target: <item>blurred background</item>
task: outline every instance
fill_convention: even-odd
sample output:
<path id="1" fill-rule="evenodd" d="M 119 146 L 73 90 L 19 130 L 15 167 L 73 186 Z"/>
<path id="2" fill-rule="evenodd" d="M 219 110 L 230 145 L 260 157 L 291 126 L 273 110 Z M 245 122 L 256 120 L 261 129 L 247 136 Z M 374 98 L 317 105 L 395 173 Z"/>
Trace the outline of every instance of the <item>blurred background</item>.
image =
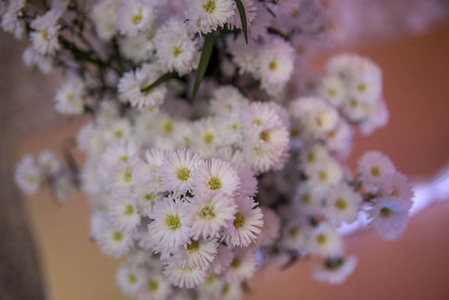
<path id="1" fill-rule="evenodd" d="M 313 59 L 313 68 L 320 72 L 326 59 L 335 52 L 350 51 L 368 57 L 380 65 L 384 75 L 384 93 L 390 112 L 389 125 L 368 137 L 356 136 L 352 154 L 348 160 L 349 166 L 354 169 L 355 163 L 364 151 L 373 149 L 382 151 L 394 161 L 398 170 L 405 174 L 416 184 L 430 184 L 427 197 L 435 201 L 413 217 L 407 230 L 400 240 L 393 242 L 384 241 L 371 230 L 360 230 L 346 237 L 346 253 L 358 256 L 359 262 L 354 274 L 341 286 L 330 286 L 313 281 L 311 275 L 315 261 L 306 259 L 281 272 L 274 266 L 266 267 L 250 281 L 251 292 L 246 299 L 449 299 L 449 201 L 443 201 L 441 194 L 432 193 L 432 183 L 449 171 L 449 54 L 449 22 L 441 21 L 414 34 L 400 34 L 384 40 L 378 38 L 327 52 Z M 0 32 L 0 128 L 1 132 L 0 223 L 0 299 L 41 299 L 28 297 L 6 298 L 7 284 L 25 290 L 30 286 L 45 299 L 58 300 L 126 299 L 115 285 L 115 272 L 121 261 L 103 255 L 88 236 L 89 203 L 81 193 L 62 206 L 53 201 L 47 189 L 31 199 L 23 199 L 12 183 L 14 164 L 28 152 L 36 154 L 47 148 L 59 151 L 87 120 L 82 118 L 63 118 L 54 111 L 52 98 L 61 81 L 61 73 L 55 72 L 48 76 L 25 68 L 21 57 L 26 44 L 18 42 L 9 35 Z M 21 275 L 12 272 L 19 265 L 32 280 L 22 280 Z M 75 152 L 75 156 L 80 160 L 81 154 Z M 449 189 L 448 183 L 439 187 Z"/>

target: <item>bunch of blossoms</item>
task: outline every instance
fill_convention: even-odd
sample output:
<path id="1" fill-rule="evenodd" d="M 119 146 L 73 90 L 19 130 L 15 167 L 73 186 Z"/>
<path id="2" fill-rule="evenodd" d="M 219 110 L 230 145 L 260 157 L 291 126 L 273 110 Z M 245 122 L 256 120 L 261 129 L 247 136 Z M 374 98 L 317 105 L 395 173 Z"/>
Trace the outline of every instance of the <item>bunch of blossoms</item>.
<path id="1" fill-rule="evenodd" d="M 354 270 L 356 259 L 345 254 L 338 228 L 363 216 L 370 219 L 373 226 L 384 239 L 397 239 L 406 228 L 413 192 L 405 176 L 397 172 L 390 160 L 379 152 L 370 152 L 363 157 L 355 176 L 340 161 L 349 155 L 355 127 L 367 134 L 387 123 L 388 115 L 382 96 L 381 70 L 371 61 L 352 54 L 337 56 L 329 60 L 324 77 L 304 69 L 311 55 L 322 46 L 316 41 L 332 39 L 332 7 L 326 1 L 180 0 L 99 0 L 88 13 L 75 1 L 10 2 L 2 11 L 2 28 L 29 38 L 31 45 L 24 53 L 25 62 L 46 72 L 56 65 L 68 70 L 68 79 L 55 93 L 55 110 L 69 116 L 91 114 L 91 119 L 78 133 L 77 145 L 87 156 L 81 167 L 66 150 L 67 168 L 45 154 L 43 159 L 59 166 L 58 171 L 50 172 L 26 156 L 16 170 L 16 183 L 27 194 L 36 193 L 44 176 L 48 179 L 58 200 L 79 185 L 89 197 L 92 209 L 90 235 L 105 255 L 127 258 L 117 272 L 117 283 L 124 294 L 142 299 L 191 298 L 214 299 L 239 299 L 246 280 L 251 277 L 259 265 L 271 260 L 289 265 L 299 257 L 314 255 L 321 257 L 324 263 L 313 273 L 316 279 L 332 283 L 341 283 Z M 66 173 L 71 175 L 61 184 L 56 184 Z"/>
<path id="2" fill-rule="evenodd" d="M 15 182 L 25 195 L 32 196 L 37 194 L 43 184 L 47 183 L 56 199 L 59 203 L 63 203 L 69 199 L 76 191 L 78 184 L 78 182 L 73 171 L 69 168 L 63 166 L 54 153 L 50 150 L 43 150 L 40 154 L 37 160 L 32 156 L 30 155 L 25 156 L 17 167 L 15 174 Z"/>

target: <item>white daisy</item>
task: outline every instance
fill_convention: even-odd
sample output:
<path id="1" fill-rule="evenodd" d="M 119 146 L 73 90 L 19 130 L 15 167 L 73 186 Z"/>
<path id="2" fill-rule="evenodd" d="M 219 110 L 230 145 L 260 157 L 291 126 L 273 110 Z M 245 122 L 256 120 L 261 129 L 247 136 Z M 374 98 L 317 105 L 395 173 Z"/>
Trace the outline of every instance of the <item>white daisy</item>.
<path id="1" fill-rule="evenodd" d="M 78 115 L 84 112 L 84 103 L 83 99 L 85 91 L 85 86 L 82 80 L 78 77 L 72 75 L 57 91 L 55 97 L 55 109 L 59 112 L 63 114 L 72 115 Z"/>
<path id="2" fill-rule="evenodd" d="M 24 157 L 17 166 L 14 176 L 15 182 L 22 192 L 27 195 L 31 196 L 35 194 L 39 191 L 42 179 L 42 174 L 40 169 L 37 165 L 35 161 L 32 156 L 28 155 L 29 156 Z"/>
<path id="3" fill-rule="evenodd" d="M 271 95 L 277 95 L 283 90 L 290 78 L 293 72 L 294 60 L 294 51 L 293 47 L 281 38 L 277 37 L 273 37 L 262 49 L 258 55 L 257 60 L 258 69 L 257 72 L 258 78 L 261 82 L 261 86 L 265 91 Z"/>
<path id="4" fill-rule="evenodd" d="M 60 16 L 60 12 L 56 10 L 49 10 L 43 15 L 36 18 L 30 23 L 30 27 L 35 31 L 30 32 L 30 37 L 34 48 L 39 54 L 44 55 L 53 55 L 61 47 L 59 43 L 58 38 L 60 26 L 57 22 Z"/>
<path id="5" fill-rule="evenodd" d="M 212 195 L 207 193 L 197 195 L 191 199 L 183 208 L 183 217 L 187 225 L 191 227 L 190 233 L 194 239 L 198 239 L 200 237 L 206 238 L 210 236 L 213 237 L 218 236 L 221 228 L 227 226 L 227 222 L 233 220 L 237 208 L 233 199 L 222 194 L 218 194 Z"/>
<path id="6" fill-rule="evenodd" d="M 175 71 L 182 76 L 192 71 L 192 69 L 196 67 L 196 55 L 199 49 L 196 41 L 191 33 L 186 26 L 183 20 L 176 18 L 172 18 L 158 30 L 155 41 L 156 45 L 156 58 L 166 72 L 173 72 Z"/>
<path id="7" fill-rule="evenodd" d="M 50 187 L 53 194 L 56 199 L 60 204 L 65 202 L 76 193 L 77 189 L 77 185 L 76 180 L 73 173 L 67 169 L 63 169 L 55 175 L 54 179 L 50 183 Z"/>
<path id="8" fill-rule="evenodd" d="M 134 296 L 136 293 L 142 286 L 145 282 L 145 274 L 143 270 L 134 265 L 127 263 L 123 263 L 117 271 L 116 276 L 116 282 L 120 289 L 123 294 L 129 296 Z"/>
<path id="9" fill-rule="evenodd" d="M 316 254 L 323 256 L 329 257 L 341 255 L 343 251 L 343 244 L 341 239 L 336 230 L 329 224 L 325 223 L 322 223 L 311 231 L 311 235 L 307 247 L 311 253 Z"/>
<path id="10" fill-rule="evenodd" d="M 132 140 L 125 139 L 121 139 L 110 144 L 104 151 L 100 159 L 100 161 L 104 168 L 109 170 L 120 165 L 132 162 L 136 157 L 138 153 L 138 147 L 136 143 Z"/>
<path id="11" fill-rule="evenodd" d="M 193 180 L 193 174 L 197 168 L 199 168 L 203 163 L 202 158 L 197 154 L 193 154 L 190 149 L 182 149 L 184 150 L 179 150 L 168 153 L 161 167 L 160 172 L 161 181 L 166 190 L 173 190 L 181 192 L 185 192 L 192 188 Z"/>
<path id="12" fill-rule="evenodd" d="M 361 181 L 363 185 L 371 191 L 375 193 L 378 188 L 378 186 L 382 181 L 385 176 L 390 175 L 394 173 L 396 169 L 390 159 L 379 151 L 371 151 L 365 153 L 359 161 L 358 166 L 358 172 Z"/>
<path id="13" fill-rule="evenodd" d="M 257 266 L 257 260 L 255 255 L 254 248 L 250 247 L 243 247 L 241 248 L 235 248 L 235 252 L 233 260 L 231 262 L 229 267 L 224 274 L 224 278 L 226 282 L 231 283 L 238 283 L 253 276 Z"/>
<path id="14" fill-rule="evenodd" d="M 137 299 L 142 300 L 154 299 L 155 300 L 162 300 L 167 299 L 172 294 L 173 290 L 168 280 L 154 271 L 147 274 L 146 279 L 143 285 L 139 290 L 137 294 Z"/>
<path id="15" fill-rule="evenodd" d="M 60 162 L 52 150 L 45 150 L 40 153 L 39 158 L 39 163 L 40 167 L 43 171 L 43 173 L 47 176 L 53 176 L 58 173 L 61 169 L 61 167 L 62 167 Z"/>
<path id="16" fill-rule="evenodd" d="M 243 197 L 236 199 L 237 211 L 233 221 L 228 221 L 228 225 L 223 235 L 223 239 L 229 246 L 247 246 L 250 244 L 255 242 L 263 227 L 263 217 L 260 207 L 254 207 L 258 204 L 251 197 Z"/>
<path id="17" fill-rule="evenodd" d="M 101 224 L 98 234 L 98 243 L 102 252 L 109 256 L 117 258 L 126 255 L 130 251 L 134 244 L 133 240 L 131 235 L 117 229 L 113 226 L 107 222 Z"/>
<path id="18" fill-rule="evenodd" d="M 183 246 L 179 247 L 177 251 L 175 251 L 174 258 L 179 266 L 183 268 L 193 268 L 197 269 L 206 270 L 211 262 L 216 258 L 217 252 L 218 243 L 216 239 L 207 239 L 201 238 L 197 240 L 191 239 L 189 243 Z"/>
<path id="19" fill-rule="evenodd" d="M 407 208 L 399 202 L 394 200 L 393 198 L 379 198 L 370 213 L 372 220 L 370 224 L 375 228 L 377 232 L 383 239 L 388 240 L 396 240 L 402 235 L 406 228 L 408 224 L 409 220 L 409 213 Z"/>
<path id="20" fill-rule="evenodd" d="M 154 241 L 162 247 L 173 248 L 183 245 L 189 241 L 189 227 L 185 225 L 182 219 L 181 214 L 183 203 L 179 200 L 175 199 L 172 197 L 167 197 L 160 202 L 156 203 L 152 211 L 149 215 L 149 218 L 155 220 L 148 225 L 148 231 L 151 238 Z"/>
<path id="21" fill-rule="evenodd" d="M 189 9 L 185 12 L 187 19 L 189 19 L 191 24 L 199 31 L 206 34 L 217 29 L 217 27 L 223 27 L 225 23 L 231 21 L 234 16 L 235 1 L 230 0 L 185 0 L 186 3 Z"/>
<path id="22" fill-rule="evenodd" d="M 123 5 L 122 0 L 101 0 L 94 5 L 92 9 L 92 18 L 95 24 L 95 28 L 98 35 L 103 41 L 109 41 L 115 34 L 117 30 L 116 24 L 118 9 Z"/>
<path id="23" fill-rule="evenodd" d="M 193 288 L 205 281 L 206 276 L 205 271 L 199 269 L 189 268 L 183 268 L 177 265 L 175 261 L 169 261 L 163 272 L 163 273 L 171 284 L 172 283 L 175 286 L 182 288 Z"/>
<path id="24" fill-rule="evenodd" d="M 141 217 L 137 211 L 136 201 L 131 193 L 123 193 L 114 193 L 111 198 L 108 202 L 108 211 L 111 222 L 116 228 L 126 233 L 130 233 L 134 232 L 141 221 Z"/>
<path id="25" fill-rule="evenodd" d="M 331 190 L 328 194 L 326 198 L 327 205 L 325 210 L 330 220 L 334 221 L 337 226 L 341 225 L 344 222 L 351 223 L 357 220 L 358 214 L 360 208 L 362 203 L 362 199 L 361 195 L 353 190 L 353 189 L 346 185 L 339 185 L 339 186 Z"/>
<path id="26" fill-rule="evenodd" d="M 324 265 L 313 274 L 314 279 L 318 280 L 318 281 L 327 283 L 332 284 L 339 284 L 344 282 L 347 278 L 354 270 L 357 263 L 357 257 L 351 256 L 347 258 L 327 258 L 324 263 Z"/>
<path id="27" fill-rule="evenodd" d="M 192 189 L 195 194 L 200 194 L 209 192 L 214 193 L 223 193 L 227 195 L 231 195 L 240 187 L 240 179 L 237 172 L 230 163 L 224 161 L 219 159 L 213 159 L 200 166 L 192 172 Z"/>
<path id="28" fill-rule="evenodd" d="M 326 194 L 323 188 L 317 188 L 317 185 L 309 181 L 300 184 L 297 188 L 296 192 L 294 196 L 294 204 L 299 214 L 304 215 L 313 215 L 318 213 L 323 207 Z"/>
<path id="29" fill-rule="evenodd" d="M 118 11 L 116 23 L 119 30 L 121 34 L 126 35 L 136 35 L 140 31 L 147 29 L 152 26 L 153 23 L 157 16 L 157 10 L 155 5 L 153 1 L 147 0 L 128 0 L 122 5 Z"/>
<path id="30" fill-rule="evenodd" d="M 381 192 L 384 197 L 390 197 L 394 199 L 399 202 L 408 209 L 410 209 L 413 203 L 411 200 L 413 198 L 414 194 L 413 188 L 411 184 L 409 184 L 407 177 L 399 172 L 394 172 L 396 173 L 384 176 L 381 188 L 382 192 Z"/>

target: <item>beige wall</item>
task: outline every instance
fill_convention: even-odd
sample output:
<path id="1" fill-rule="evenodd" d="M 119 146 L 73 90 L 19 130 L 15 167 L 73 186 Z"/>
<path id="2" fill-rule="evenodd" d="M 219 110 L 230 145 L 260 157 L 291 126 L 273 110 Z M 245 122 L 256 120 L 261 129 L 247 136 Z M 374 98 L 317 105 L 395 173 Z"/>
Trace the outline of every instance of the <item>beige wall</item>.
<path id="1" fill-rule="evenodd" d="M 331 287 L 310 281 L 311 262 L 301 262 L 285 272 L 278 273 L 271 269 L 258 275 L 250 284 L 256 293 L 247 299 L 449 299 L 449 207 L 449 202 L 433 206 L 415 217 L 404 237 L 397 242 L 385 242 L 370 230 L 347 238 L 347 252 L 358 256 L 360 261 L 355 273 L 343 286 Z M 353 167 L 355 159 L 366 149 L 379 149 L 390 155 L 400 170 L 414 178 L 423 178 L 434 174 L 449 157 L 449 25 L 439 27 L 424 37 L 408 38 L 382 45 L 367 46 L 353 50 L 360 54 L 369 56 L 384 69 L 385 95 L 392 116 L 388 127 L 367 138 L 357 137 L 350 163 Z M 47 192 L 43 192 L 36 197 L 27 200 L 27 207 L 39 245 L 49 292 L 52 300 L 72 300 L 125 299 L 114 285 L 115 271 L 119 262 L 102 255 L 97 248 L 88 238 L 88 206 L 84 197 L 80 194 L 62 207 L 52 202 Z M 17 157 L 31 151 L 35 153 L 45 148 L 59 149 L 67 137 L 73 136 L 82 121 L 70 120 L 63 127 L 34 133 L 19 143 Z M 322 65 L 322 58 L 315 63 L 318 68 Z"/>

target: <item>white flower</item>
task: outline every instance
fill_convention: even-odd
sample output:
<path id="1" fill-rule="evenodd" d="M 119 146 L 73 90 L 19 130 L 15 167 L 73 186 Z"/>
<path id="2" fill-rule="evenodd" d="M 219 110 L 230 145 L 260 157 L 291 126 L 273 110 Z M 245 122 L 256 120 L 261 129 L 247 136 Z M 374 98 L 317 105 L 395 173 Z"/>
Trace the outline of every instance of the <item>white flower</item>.
<path id="1" fill-rule="evenodd" d="M 204 156 L 208 157 L 209 156 L 216 151 L 216 149 L 224 143 L 224 141 L 220 134 L 222 132 L 220 129 L 220 119 L 216 118 L 204 118 L 194 123 L 193 131 L 196 133 L 193 135 L 192 148 Z"/>
<path id="2" fill-rule="evenodd" d="M 150 191 L 154 192 L 162 189 L 162 185 L 160 181 L 160 168 L 163 163 L 166 156 L 166 152 L 157 148 L 153 148 L 145 151 L 143 157 L 145 159 L 138 159 L 134 169 L 133 175 L 132 175 L 139 193 L 145 190 L 145 192 Z"/>
<path id="3" fill-rule="evenodd" d="M 294 196 L 294 203 L 298 211 L 302 215 L 312 215 L 318 213 L 322 208 L 324 204 L 325 192 L 322 188 L 318 188 L 317 185 L 310 181 L 306 181 L 298 186 L 296 192 Z"/>
<path id="4" fill-rule="evenodd" d="M 2 15 L 1 26 L 4 31 L 8 32 L 13 33 L 16 39 L 23 39 L 25 32 L 25 24 L 24 20 L 18 18 L 21 16 L 21 11 L 26 4 L 26 0 L 17 0 L 15 1 L 10 1 L 8 8 Z"/>
<path id="5" fill-rule="evenodd" d="M 257 102 L 253 102 L 247 108 L 243 116 L 243 125 L 245 133 L 245 142 L 243 146 L 243 162 L 250 167 L 256 173 L 265 172 L 271 169 L 280 170 L 283 166 L 288 156 L 289 143 L 287 125 L 283 115 L 284 111 L 279 105 Z"/>
<path id="6" fill-rule="evenodd" d="M 410 209 L 413 203 L 411 200 L 414 196 L 414 192 L 411 185 L 409 184 L 406 176 L 396 171 L 395 173 L 385 176 L 381 185 L 382 195 L 387 198 L 389 197 L 393 198 L 404 206 L 408 209 Z"/>
<path id="7" fill-rule="evenodd" d="M 156 48 L 155 41 L 155 33 L 151 30 L 146 30 L 138 33 L 134 36 L 127 36 L 121 40 L 120 49 L 124 56 L 132 60 L 133 62 L 138 63 L 148 60 L 152 59 L 154 56 Z"/>
<path id="8" fill-rule="evenodd" d="M 315 138 L 321 139 L 326 138 L 328 133 L 335 129 L 338 124 L 339 119 L 339 115 L 336 109 L 328 104 L 320 98 L 314 97 L 303 97 L 296 100 L 292 105 L 293 112 L 302 122 L 302 123 L 310 133 L 309 134 Z"/>
<path id="9" fill-rule="evenodd" d="M 253 247 L 244 247 L 240 248 L 236 248 L 234 257 L 229 267 L 224 274 L 224 277 L 227 283 L 237 283 L 249 278 L 253 275 L 255 271 L 257 266 L 257 262 Z"/>
<path id="10" fill-rule="evenodd" d="M 57 157 L 56 156 L 53 151 L 49 150 L 45 150 L 40 153 L 39 158 L 39 165 L 41 169 L 46 176 L 53 176 L 58 173 L 58 172 L 61 168 L 61 164 Z"/>
<path id="11" fill-rule="evenodd" d="M 384 177 L 394 173 L 396 169 L 390 159 L 379 151 L 371 151 L 365 153 L 359 161 L 358 166 L 358 172 L 361 181 L 364 187 L 368 188 L 374 192 L 376 192 Z"/>
<path id="12" fill-rule="evenodd" d="M 60 12 L 56 10 L 49 10 L 43 15 L 38 17 L 31 22 L 30 26 L 34 31 L 30 33 L 30 37 L 34 48 L 39 54 L 44 55 L 53 55 L 61 47 L 59 43 L 58 38 L 60 26 L 57 22 L 60 16 Z"/>
<path id="13" fill-rule="evenodd" d="M 157 16 L 157 10 L 154 1 L 146 0 L 129 0 L 125 1 L 118 11 L 116 24 L 121 34 L 126 35 L 136 35 L 140 31 L 145 30 L 151 27 L 153 23 Z"/>
<path id="14" fill-rule="evenodd" d="M 33 47 L 27 47 L 22 56 L 24 62 L 26 66 L 30 68 L 36 66 L 37 66 L 42 73 L 47 74 L 51 72 L 53 67 L 51 58 L 47 56 L 44 56 L 36 52 Z"/>
<path id="15" fill-rule="evenodd" d="M 94 5 L 92 11 L 92 16 L 95 23 L 95 28 L 100 38 L 105 41 L 109 41 L 115 34 L 117 30 L 116 25 L 117 16 L 119 8 L 123 5 L 122 0 L 101 0 Z"/>
<path id="16" fill-rule="evenodd" d="M 263 227 L 263 217 L 260 207 L 254 207 L 258 204 L 250 197 L 244 197 L 236 199 L 237 209 L 234 220 L 232 221 L 228 221 L 228 225 L 223 235 L 223 239 L 229 246 L 247 246 L 250 244 L 255 242 Z"/>
<path id="17" fill-rule="evenodd" d="M 311 171 L 310 175 L 311 179 L 310 179 L 314 184 L 323 186 L 324 187 L 336 186 L 336 185 L 340 184 L 343 178 L 343 170 L 341 165 L 337 161 L 333 159 L 329 159 L 318 164 L 315 169 Z"/>
<path id="18" fill-rule="evenodd" d="M 205 281 L 206 275 L 203 270 L 191 268 L 183 268 L 177 265 L 175 261 L 173 260 L 168 263 L 163 272 L 163 273 L 167 278 L 169 282 L 178 287 L 183 288 L 193 288 Z"/>
<path id="19" fill-rule="evenodd" d="M 230 0 L 185 0 L 185 1 L 189 9 L 185 12 L 187 19 L 189 19 L 191 24 L 199 31 L 205 34 L 215 30 L 219 27 L 223 27 L 225 23 L 230 22 L 234 16 L 235 1 Z"/>
<path id="20" fill-rule="evenodd" d="M 407 207 L 396 201 L 392 198 L 379 198 L 374 207 L 370 212 L 370 217 L 372 217 L 371 225 L 373 226 L 381 237 L 386 240 L 396 240 L 402 235 L 406 228 L 408 224 L 409 218 L 408 211 Z"/>
<path id="21" fill-rule="evenodd" d="M 292 73 L 293 73 L 294 59 L 294 50 L 292 46 L 282 39 L 278 37 L 273 37 L 271 41 L 264 46 L 258 55 L 257 62 L 258 69 L 257 71 L 258 77 L 261 81 L 261 87 L 271 95 L 277 95 L 283 90 L 289 80 Z"/>
<path id="22" fill-rule="evenodd" d="M 254 20 L 257 14 L 256 11 L 257 11 L 257 7 L 255 4 L 254 0 L 243 0 L 241 1 L 245 10 L 246 20 L 247 18 L 247 24 L 250 25 Z M 242 26 L 240 14 L 238 9 L 236 5 L 234 8 L 234 15 L 232 20 L 230 23 L 230 29 L 233 29 L 233 27 L 240 28 L 242 28 Z"/>
<path id="23" fill-rule="evenodd" d="M 170 197 L 166 197 L 160 202 L 156 203 L 152 211 L 149 215 L 149 218 L 155 220 L 148 225 L 148 231 L 151 239 L 156 243 L 162 247 L 173 248 L 183 245 L 189 240 L 189 227 L 185 225 L 182 219 L 181 214 L 183 203 L 179 200 Z"/>
<path id="24" fill-rule="evenodd" d="M 68 79 L 57 91 L 55 98 L 56 103 L 55 108 L 59 113 L 70 115 L 78 115 L 84 112 L 84 104 L 83 99 L 85 91 L 85 87 L 83 82 L 79 77 L 73 76 Z"/>
<path id="25" fill-rule="evenodd" d="M 143 270 L 134 265 L 127 263 L 123 263 L 119 268 L 116 274 L 116 283 L 120 288 L 123 294 L 130 296 L 134 296 L 136 293 L 142 286 L 145 282 L 145 274 Z"/>
<path id="26" fill-rule="evenodd" d="M 339 107 L 343 105 L 346 99 L 347 93 L 346 87 L 343 81 L 340 77 L 336 76 L 325 76 L 322 81 L 319 92 L 323 98 L 324 98 L 331 104 L 337 107 Z"/>
<path id="27" fill-rule="evenodd" d="M 173 291 L 171 286 L 167 279 L 157 273 L 154 271 L 147 274 L 147 278 L 143 285 L 138 292 L 137 299 L 142 300 L 146 300 L 150 299 L 161 300 L 167 299 L 172 293 Z"/>
<path id="28" fill-rule="evenodd" d="M 101 223 L 101 225 L 96 234 L 98 238 L 98 242 L 101 248 L 101 251 L 107 255 L 112 256 L 116 258 L 126 255 L 130 251 L 133 246 L 133 241 L 132 236 L 121 231 L 117 229 L 108 222 Z"/>
<path id="29" fill-rule="evenodd" d="M 141 67 L 133 71 L 126 72 L 120 80 L 118 86 L 121 100 L 125 102 L 130 102 L 133 107 L 137 107 L 141 109 L 148 108 L 156 108 L 164 102 L 167 89 L 164 84 L 158 86 L 148 91 L 142 92 L 143 89 L 149 86 L 157 80 L 161 76 L 155 69 L 154 65 L 145 64 Z"/>
<path id="30" fill-rule="evenodd" d="M 313 278 L 321 282 L 325 282 L 331 284 L 339 284 L 345 281 L 348 276 L 353 272 L 357 263 L 357 257 L 351 256 L 345 259 L 341 258 L 328 258 L 324 263 L 324 265 L 313 274 Z"/>
<path id="31" fill-rule="evenodd" d="M 102 139 L 107 143 L 111 143 L 122 139 L 129 139 L 131 138 L 133 133 L 133 129 L 130 123 L 130 120 L 126 118 L 122 118 L 115 120 L 112 124 L 108 124 L 108 126 L 104 126 L 99 128 L 99 130 L 101 130 Z"/>
<path id="32" fill-rule="evenodd" d="M 168 153 L 161 167 L 160 172 L 161 180 L 163 185 L 166 190 L 172 190 L 181 192 L 185 192 L 192 188 L 193 178 L 193 174 L 196 169 L 200 167 L 203 163 L 202 159 L 198 154 L 194 154 L 188 149 L 182 149 L 184 150 L 179 150 Z"/>
<path id="33" fill-rule="evenodd" d="M 343 251 L 343 246 L 342 241 L 336 230 L 329 224 L 323 223 L 317 227 L 312 230 L 310 238 L 308 244 L 308 248 L 311 253 L 317 254 L 323 256 L 329 257 L 341 255 Z"/>
<path id="34" fill-rule="evenodd" d="M 281 244 L 285 247 L 289 249 L 301 250 L 305 250 L 307 246 L 307 242 L 308 242 L 311 231 L 309 226 L 303 219 L 299 219 L 289 223 L 283 228 Z"/>
<path id="35" fill-rule="evenodd" d="M 228 50 L 232 57 L 232 61 L 239 69 L 239 74 L 241 75 L 245 73 L 257 75 L 258 65 L 258 54 L 260 49 L 256 43 L 249 43 L 248 46 L 243 38 L 239 38 L 235 39 L 230 35 L 226 37 L 226 41 L 228 45 Z"/>
<path id="36" fill-rule="evenodd" d="M 95 112 L 96 119 L 99 123 L 104 124 L 109 124 L 113 122 L 117 119 L 119 118 L 119 108 L 118 103 L 113 100 L 108 98 L 104 98 L 100 102 L 98 107 Z"/>
<path id="37" fill-rule="evenodd" d="M 102 154 L 100 161 L 104 168 L 110 170 L 117 166 L 122 165 L 128 163 L 132 161 L 136 158 L 138 152 L 138 148 L 135 142 L 131 140 L 122 139 L 112 143 L 105 150 Z"/>
<path id="38" fill-rule="evenodd" d="M 179 247 L 177 251 L 175 251 L 174 258 L 179 266 L 183 268 L 193 268 L 197 269 L 206 270 L 211 262 L 216 258 L 217 252 L 218 243 L 216 239 L 210 239 L 201 238 L 197 240 L 191 239 L 189 243 L 183 246 Z"/>
<path id="39" fill-rule="evenodd" d="M 362 198 L 360 194 L 353 191 L 353 189 L 346 185 L 340 185 L 329 192 L 326 198 L 327 203 L 326 212 L 330 219 L 330 220 L 334 221 L 337 226 L 341 225 L 344 222 L 351 223 L 357 220 L 359 210 L 362 203 Z"/>
<path id="40" fill-rule="evenodd" d="M 63 203 L 75 194 L 77 186 L 75 180 L 73 173 L 67 170 L 62 170 L 57 174 L 55 174 L 54 178 L 51 182 L 50 186 L 53 194 L 58 202 Z"/>
<path id="41" fill-rule="evenodd" d="M 196 41 L 191 33 L 186 26 L 183 20 L 176 18 L 172 18 L 158 30 L 155 41 L 156 45 L 156 57 L 165 72 L 172 72 L 176 71 L 179 75 L 184 75 L 192 71 L 196 66 L 196 56 L 199 49 Z"/>
<path id="42" fill-rule="evenodd" d="M 197 195 L 191 199 L 189 203 L 186 203 L 183 209 L 183 217 L 187 225 L 191 227 L 190 232 L 191 236 L 195 239 L 201 237 L 206 238 L 209 236 L 213 237 L 218 236 L 221 228 L 227 226 L 227 221 L 231 221 L 234 220 L 234 215 L 236 211 L 236 206 L 233 199 L 221 194 L 212 195 L 207 193 Z"/>
<path id="43" fill-rule="evenodd" d="M 39 191 L 42 178 L 41 170 L 37 165 L 32 156 L 28 155 L 21 160 L 21 162 L 17 165 L 16 170 L 14 176 L 15 182 L 22 192 L 29 196 L 31 196 L 35 194 Z"/>
<path id="44" fill-rule="evenodd" d="M 212 99 L 210 101 L 210 106 L 211 110 L 214 114 L 227 116 L 231 113 L 235 113 L 241 110 L 249 101 L 240 93 L 238 89 L 232 86 L 222 86 L 215 90 L 214 90 Z"/>
<path id="45" fill-rule="evenodd" d="M 231 195 L 240 187 L 240 179 L 237 172 L 230 163 L 224 161 L 219 159 L 213 159 L 200 166 L 192 172 L 192 189 L 195 194 L 200 194 L 209 192 L 214 193 L 223 193 L 227 195 Z"/>
<path id="46" fill-rule="evenodd" d="M 135 198 L 129 193 L 123 193 L 114 193 L 111 198 L 108 202 L 108 210 L 110 219 L 112 224 L 118 229 L 126 233 L 131 233 L 135 231 L 141 220 L 141 218 L 137 211 Z"/>

